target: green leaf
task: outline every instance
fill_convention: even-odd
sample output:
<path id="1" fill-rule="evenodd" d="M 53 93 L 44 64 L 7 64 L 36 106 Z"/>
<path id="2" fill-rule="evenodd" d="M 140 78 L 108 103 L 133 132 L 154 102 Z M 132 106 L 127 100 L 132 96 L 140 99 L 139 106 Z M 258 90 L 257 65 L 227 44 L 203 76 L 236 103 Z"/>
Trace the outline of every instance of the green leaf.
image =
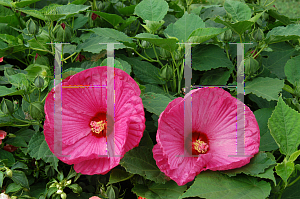
<path id="1" fill-rule="evenodd" d="M 232 19 L 233 20 L 237 22 L 238 21 L 243 21 L 248 20 L 250 19 L 252 14 L 251 11 L 251 10 L 245 3 L 237 1 L 230 0 L 226 0 L 224 4 L 224 8 L 229 15 L 231 15 Z"/>
<path id="2" fill-rule="evenodd" d="M 167 13 L 169 7 L 167 2 L 163 0 L 142 0 L 135 8 L 135 12 L 133 13 L 137 15 L 140 17 L 144 20 L 154 21 L 158 21 L 162 20 Z"/>
<path id="3" fill-rule="evenodd" d="M 169 38 L 165 39 L 158 37 L 160 36 L 150 34 L 148 33 L 141 33 L 135 36 L 135 38 L 136 38 L 147 41 L 167 50 L 171 52 L 175 51 L 178 47 L 177 42 L 179 41 L 175 38 Z"/>
<path id="4" fill-rule="evenodd" d="M 160 94 L 153 93 L 151 92 L 147 92 L 141 96 L 143 103 L 144 106 L 147 110 L 148 111 L 155 114 L 159 116 L 160 115 L 162 111 L 164 111 L 167 106 L 171 101 L 171 99 L 164 95 Z"/>
<path id="5" fill-rule="evenodd" d="M 240 173 L 243 173 L 251 175 L 256 175 L 264 172 L 264 170 L 272 165 L 276 164 L 276 161 L 275 161 L 268 157 L 266 153 L 260 152 L 254 156 L 247 165 L 243 166 L 239 168 L 228 170 L 223 172 L 225 173 L 231 177 L 231 176 L 235 176 Z"/>
<path id="6" fill-rule="evenodd" d="M 222 68 L 216 68 L 218 69 L 209 70 L 211 71 L 206 71 L 203 75 L 203 76 L 200 81 L 200 84 L 203 85 L 226 85 L 228 80 L 229 80 L 231 74 L 233 69 L 229 70 Z"/>
<path id="7" fill-rule="evenodd" d="M 8 144 L 18 147 L 27 147 L 27 142 L 26 144 L 25 140 L 20 137 L 16 137 L 14 138 L 10 138 L 5 142 Z"/>
<path id="8" fill-rule="evenodd" d="M 233 177 L 229 177 L 225 175 L 218 172 L 209 171 L 205 171 L 200 173 L 196 178 L 194 184 L 179 198 L 194 197 L 198 196 L 202 198 L 213 199 L 226 199 L 257 198 L 265 198 L 269 196 L 271 189 L 270 184 L 263 180 L 259 181 L 254 177 L 243 175 Z"/>
<path id="9" fill-rule="evenodd" d="M 5 179 L 4 174 L 1 170 L 0 172 L 0 188 L 1 186 L 2 188 L 4 177 Z"/>
<path id="10" fill-rule="evenodd" d="M 84 26 L 88 21 L 88 17 L 83 15 L 79 15 L 79 17 L 77 17 L 74 21 L 73 31 L 74 30 L 76 30 Z M 68 46 L 67 44 L 66 46 Z"/>
<path id="11" fill-rule="evenodd" d="M 19 95 L 23 95 L 24 91 L 22 90 L 18 90 L 14 87 L 8 88 L 5 86 L 0 86 L 0 97 L 6 96 Z"/>
<path id="12" fill-rule="evenodd" d="M 124 42 L 133 43 L 133 40 L 124 33 L 114 29 L 108 28 L 95 28 L 91 29 L 87 29 L 85 30 L 91 31 L 100 36 L 111 38 L 116 40 L 117 41 Z"/>
<path id="13" fill-rule="evenodd" d="M 289 18 L 282 14 L 281 14 L 274 10 L 268 10 L 267 13 L 274 18 L 278 20 L 284 24 L 287 25 L 291 24 L 291 22 Z"/>
<path id="14" fill-rule="evenodd" d="M 265 41 L 268 44 L 276 43 L 291 40 L 298 40 L 296 39 L 300 38 L 300 24 L 291 24 L 284 27 L 282 26 L 273 28 L 272 30 L 267 33 Z"/>
<path id="15" fill-rule="evenodd" d="M 262 151 L 270 151 L 278 149 L 278 146 L 273 138 L 270 133 L 270 131 L 268 127 L 268 120 L 271 116 L 274 109 L 272 108 L 262 108 L 260 109 L 255 111 L 254 114 L 258 123 L 260 131 L 260 145 L 259 150 Z"/>
<path id="16" fill-rule="evenodd" d="M 22 73 L 18 73 L 18 74 L 7 76 L 9 82 L 14 86 L 19 88 L 21 86 L 22 82 L 22 81 L 26 80 L 26 75 Z"/>
<path id="17" fill-rule="evenodd" d="M 5 191 L 5 193 L 17 192 L 18 191 L 22 189 L 22 186 L 20 184 L 14 183 L 10 183 L 7 187 Z"/>
<path id="18" fill-rule="evenodd" d="M 290 155 L 292 156 L 289 157 L 289 161 L 293 162 L 297 159 L 300 154 L 300 150 L 297 151 Z"/>
<path id="19" fill-rule="evenodd" d="M 285 79 L 285 71 L 284 67 L 290 59 L 293 54 L 295 53 L 295 49 L 293 48 L 289 48 L 291 49 L 278 51 L 268 52 L 262 52 L 261 55 L 263 56 L 262 59 L 262 64 L 273 73 L 278 77 L 282 79 Z M 267 56 L 267 58 L 264 57 Z M 292 63 L 294 62 L 292 61 L 291 61 Z"/>
<path id="20" fill-rule="evenodd" d="M 28 152 L 32 158 L 38 159 L 42 158 L 45 162 L 51 163 L 54 168 L 58 171 L 57 167 L 58 165 L 58 161 L 59 161 L 55 155 L 51 152 L 46 141 L 43 133 L 39 132 L 36 132 L 32 137 L 29 143 Z"/>
<path id="21" fill-rule="evenodd" d="M 58 6 L 54 9 L 53 14 L 52 13 L 45 14 L 45 16 L 49 17 L 47 18 L 53 21 L 61 21 L 59 20 L 64 19 L 72 17 L 80 12 L 87 10 L 87 9 L 92 6 L 81 5 L 69 4 L 66 5 Z"/>
<path id="22" fill-rule="evenodd" d="M 135 58 L 129 58 L 125 56 L 120 56 L 121 59 L 126 61 L 127 62 L 132 66 L 135 77 L 136 77 L 142 81 L 147 83 L 156 84 L 165 84 L 165 81 L 161 79 L 160 78 L 160 70 L 156 67 L 154 66 L 150 63 L 145 61 L 141 61 Z"/>
<path id="23" fill-rule="evenodd" d="M 195 30 L 194 30 L 190 36 L 188 40 L 188 42 L 193 43 L 202 43 L 222 33 L 226 31 L 228 29 L 218 28 L 199 28 Z"/>
<path id="24" fill-rule="evenodd" d="M 12 170 L 17 169 L 28 169 L 27 165 L 25 163 L 21 162 L 20 163 L 19 161 L 15 163 L 11 168 Z"/>
<path id="25" fill-rule="evenodd" d="M 17 137 L 19 137 L 24 140 L 24 141 L 29 142 L 31 138 L 34 134 L 35 132 L 33 130 L 24 128 L 22 129 L 21 129 L 14 133 Z"/>
<path id="26" fill-rule="evenodd" d="M 0 49 L 0 57 L 4 57 L 15 53 L 23 51 L 21 52 L 23 52 L 27 49 L 29 48 L 27 47 L 26 46 L 22 44 L 23 45 L 19 45 L 9 46 L 5 48 Z"/>
<path id="27" fill-rule="evenodd" d="M 18 10 L 33 17 L 40 19 L 44 21 L 48 21 L 48 18 L 43 14 L 39 11 L 37 10 L 31 9 L 33 8 L 23 8 Z"/>
<path id="28" fill-rule="evenodd" d="M 136 5 L 132 5 L 128 6 L 118 9 L 119 13 L 123 15 L 128 15 L 129 16 L 134 14 L 134 12 Z"/>
<path id="29" fill-rule="evenodd" d="M 251 28 L 251 26 L 256 22 L 248 21 L 240 21 L 235 23 L 231 23 L 226 21 L 222 19 L 219 16 L 214 19 L 215 22 L 220 23 L 228 27 L 233 31 L 240 35 L 241 35 L 247 30 Z"/>
<path id="30" fill-rule="evenodd" d="M 185 13 L 182 17 L 173 24 L 171 24 L 165 29 L 164 34 L 168 36 L 170 39 L 170 37 L 174 37 L 178 39 L 180 43 L 184 42 L 187 42 L 190 36 L 193 32 L 194 31 L 199 28 L 205 28 L 205 24 L 202 19 L 198 16 L 194 14 L 191 14 Z"/>
<path id="31" fill-rule="evenodd" d="M 131 71 L 131 66 L 125 61 L 124 61 L 118 58 L 118 59 L 115 59 L 114 62 L 114 67 L 117 68 L 118 68 L 124 71 L 128 74 L 130 75 Z M 107 59 L 108 58 L 104 59 L 100 65 L 101 66 L 107 66 Z M 122 65 L 121 62 L 124 63 Z M 118 61 L 121 60 L 121 61 L 122 62 Z"/>
<path id="32" fill-rule="evenodd" d="M 0 149 L 0 161 L 4 163 L 6 165 L 4 166 L 10 167 L 15 163 L 15 159 L 12 153 L 8 152 L 4 150 Z"/>
<path id="33" fill-rule="evenodd" d="M 173 181 L 169 181 L 164 184 L 152 183 L 147 186 L 144 185 L 136 184 L 132 190 L 133 192 L 142 197 L 144 197 L 148 199 L 173 199 L 178 198 L 186 189 L 186 185 L 180 186 L 179 186 Z"/>
<path id="34" fill-rule="evenodd" d="M 299 65 L 300 61 L 300 55 L 295 57 L 294 57 L 290 59 L 286 62 L 286 64 L 284 68 L 284 71 L 288 81 L 295 85 L 296 82 L 300 81 L 300 69 Z"/>
<path id="35" fill-rule="evenodd" d="M 234 67 L 231 61 L 227 58 L 226 54 L 223 49 L 215 45 L 210 44 L 208 45 L 197 45 L 196 47 L 192 48 L 192 68 L 195 70 L 205 71 L 221 67 L 226 67 L 230 69 Z"/>
<path id="36" fill-rule="evenodd" d="M 300 188 L 300 180 L 299 180 L 292 185 L 285 188 L 281 197 L 281 198 L 286 199 L 300 199 L 300 191 L 299 186 Z"/>
<path id="37" fill-rule="evenodd" d="M 115 27 L 116 26 L 121 23 L 124 23 L 124 21 L 122 17 L 118 15 L 114 14 L 106 13 L 98 11 L 89 11 L 92 12 L 100 16 L 108 22 Z"/>
<path id="38" fill-rule="evenodd" d="M 33 3 L 40 1 L 41 0 L 22 0 L 20 1 L 15 3 L 16 6 L 20 8 L 24 7 Z"/>
<path id="39" fill-rule="evenodd" d="M 256 174 L 258 175 L 252 175 L 255 177 L 263 178 L 267 179 L 271 179 L 274 183 L 276 186 L 276 180 L 274 174 L 274 167 L 276 166 L 271 166 L 265 170 L 264 173 Z"/>
<path id="40" fill-rule="evenodd" d="M 271 117 L 268 122 L 268 126 L 271 134 L 280 148 L 280 152 L 283 154 L 288 155 L 288 156 L 292 154 L 297 150 L 300 143 L 300 136 L 299 132 L 300 126 L 300 114 L 296 111 L 294 110 L 284 103 L 282 97 L 279 97 L 279 99 L 274 111 Z"/>
<path id="41" fill-rule="evenodd" d="M 105 37 L 96 35 L 94 36 L 93 36 L 88 39 L 87 39 L 82 43 L 77 46 L 76 52 L 80 52 L 81 50 L 93 53 L 99 53 L 103 50 L 105 50 L 107 49 L 107 45 L 105 44 L 98 44 L 101 43 L 119 43 L 119 42 L 112 38 Z M 126 48 L 127 47 L 122 44 L 115 44 L 114 47 L 115 50 L 118 49 Z"/>
<path id="42" fill-rule="evenodd" d="M 120 163 L 126 170 L 126 171 L 134 174 L 138 174 L 145 177 L 147 179 L 154 181 L 158 183 L 164 183 L 166 182 L 166 178 L 164 174 L 159 170 L 153 157 L 152 150 L 144 146 L 140 146 L 140 147 L 133 148 L 133 149 L 126 153 L 122 159 L 121 159 Z"/>
<path id="43" fill-rule="evenodd" d="M 276 173 L 280 176 L 285 183 L 285 185 L 287 185 L 287 181 L 291 174 L 293 173 L 294 169 L 294 162 L 290 161 L 288 161 L 284 160 L 282 163 L 278 163 L 275 167 L 275 169 Z"/>
<path id="44" fill-rule="evenodd" d="M 149 134 L 146 130 L 145 130 L 143 134 L 143 138 L 142 136 L 140 143 L 139 142 L 139 146 L 144 146 L 150 149 L 151 151 L 153 147 L 153 143 Z"/>
<path id="45" fill-rule="evenodd" d="M 277 100 L 278 98 L 278 93 L 283 90 L 282 89 L 284 85 L 284 80 L 274 79 L 276 78 L 262 77 L 258 77 L 250 81 L 246 82 L 245 87 L 245 94 L 247 94 L 252 93 L 269 101 L 272 100 Z"/>
<path id="46" fill-rule="evenodd" d="M 127 180 L 134 176 L 134 174 L 131 174 L 123 170 L 119 169 L 113 169 L 110 175 L 109 181 L 108 184 L 111 184 Z"/>
<path id="47" fill-rule="evenodd" d="M 0 6 L 1 5 L 9 7 L 15 7 L 14 2 L 11 0 L 1 0 L 0 2 Z"/>
<path id="48" fill-rule="evenodd" d="M 12 180 L 16 183 L 28 189 L 30 189 L 29 185 L 28 180 L 24 172 L 23 171 L 13 170 L 12 171 L 13 175 L 12 176 Z"/>

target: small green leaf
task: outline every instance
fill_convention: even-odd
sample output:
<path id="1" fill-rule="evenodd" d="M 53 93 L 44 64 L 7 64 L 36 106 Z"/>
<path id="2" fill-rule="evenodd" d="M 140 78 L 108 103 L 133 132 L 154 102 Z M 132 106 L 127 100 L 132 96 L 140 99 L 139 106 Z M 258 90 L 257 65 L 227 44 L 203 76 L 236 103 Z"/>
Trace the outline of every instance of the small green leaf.
<path id="1" fill-rule="evenodd" d="M 204 171 L 199 174 L 196 178 L 194 184 L 179 198 L 194 197 L 198 196 L 202 198 L 213 199 L 218 199 L 223 198 L 221 199 L 246 198 L 266 198 L 269 196 L 271 189 L 270 183 L 262 180 L 258 182 L 258 179 L 254 177 L 244 175 L 240 175 L 233 177 L 229 177 L 225 175 L 215 171 Z"/>
<path id="2" fill-rule="evenodd" d="M 39 1 L 41 0 L 22 0 L 18 2 L 17 1 L 15 5 L 19 8 L 21 8 L 34 3 Z"/>
<path id="3" fill-rule="evenodd" d="M 222 33 L 226 31 L 228 29 L 218 28 L 199 28 L 195 30 L 194 30 L 189 37 L 188 42 L 193 43 L 202 43 Z"/>
<path id="4" fill-rule="evenodd" d="M 233 68 L 230 70 L 228 70 L 224 68 L 216 68 L 218 69 L 209 70 L 211 71 L 206 71 L 203 75 L 203 76 L 200 81 L 200 84 L 203 85 L 226 85 L 228 80 L 229 80 L 230 76 L 232 72 Z"/>
<path id="5" fill-rule="evenodd" d="M 154 181 L 158 183 L 164 183 L 166 182 L 166 178 L 164 174 L 159 170 L 153 157 L 152 150 L 144 146 L 140 146 L 140 147 L 133 148 L 133 149 L 126 153 L 122 159 L 121 159 L 120 163 L 126 170 L 126 171 L 134 174 L 138 174 L 145 177 L 147 179 Z"/>
<path id="6" fill-rule="evenodd" d="M 144 107 L 149 111 L 149 112 L 154 113 L 159 116 L 160 115 L 162 111 L 164 111 L 167 106 L 171 101 L 171 99 L 166 96 L 165 95 L 148 92 L 144 94 L 140 97 L 142 98 Z"/>
<path id="7" fill-rule="evenodd" d="M 296 82 L 300 81 L 300 69 L 299 65 L 300 61 L 300 55 L 295 57 L 294 57 L 290 59 L 286 62 L 286 64 L 284 68 L 284 71 L 288 81 L 295 85 Z"/>
<path id="8" fill-rule="evenodd" d="M 36 132 L 32 137 L 29 143 L 28 152 L 32 158 L 38 159 L 42 158 L 45 162 L 51 163 L 53 167 L 57 170 L 58 162 L 59 161 L 55 155 L 51 152 L 46 141 L 43 133 L 39 132 Z"/>
<path id="9" fill-rule="evenodd" d="M 220 23 L 228 27 L 233 31 L 240 35 L 241 35 L 247 30 L 251 28 L 251 26 L 256 22 L 250 21 L 240 21 L 235 23 L 231 23 L 226 21 L 222 19 L 218 16 L 214 19 L 215 22 Z"/>
<path id="10" fill-rule="evenodd" d="M 202 19 L 198 16 L 194 14 L 191 14 L 185 13 L 182 17 L 173 24 L 171 24 L 165 29 L 164 34 L 168 36 L 170 39 L 170 37 L 174 37 L 178 39 L 180 43 L 181 42 L 187 42 L 189 38 L 193 32 L 194 31 L 199 28 L 205 28 L 205 24 Z"/>
<path id="11" fill-rule="evenodd" d="M 265 170 L 264 173 L 256 174 L 258 175 L 252 175 L 255 177 L 263 178 L 267 179 L 271 179 L 274 183 L 276 186 L 276 180 L 274 174 L 274 167 L 276 166 L 271 166 Z"/>
<path id="12" fill-rule="evenodd" d="M 108 22 L 115 27 L 116 26 L 119 24 L 124 22 L 123 18 L 121 16 L 114 14 L 107 13 L 98 11 L 90 11 L 100 16 Z"/>
<path id="13" fill-rule="evenodd" d="M 252 12 L 251 14 L 251 9 L 245 3 L 237 1 L 230 0 L 226 0 L 224 4 L 224 7 L 227 13 L 232 16 L 232 20 L 236 21 L 243 21 L 248 20 L 251 18 Z"/>
<path id="14" fill-rule="evenodd" d="M 292 156 L 289 157 L 289 161 L 293 162 L 297 159 L 300 154 L 300 150 L 297 151 L 290 155 Z"/>
<path id="15" fill-rule="evenodd" d="M 127 180 L 134 176 L 134 174 L 131 174 L 127 172 L 120 169 L 113 169 L 110 175 L 109 181 L 108 184 L 111 184 Z"/>
<path id="16" fill-rule="evenodd" d="M 234 67 L 231 61 L 227 58 L 226 54 L 223 49 L 215 45 L 208 44 L 210 45 L 198 45 L 192 49 L 192 68 L 195 70 L 205 71 L 221 67 L 230 69 Z"/>
<path id="17" fill-rule="evenodd" d="M 154 21 L 158 21 L 162 20 L 167 13 L 169 7 L 167 2 L 163 0 L 142 0 L 135 8 L 135 12 L 133 13 L 137 15 L 140 17 L 144 20 Z"/>
<path id="18" fill-rule="evenodd" d="M 255 111 L 254 114 L 258 123 L 260 131 L 260 148 L 259 146 L 260 151 L 270 151 L 278 149 L 278 146 L 270 133 L 270 131 L 268 128 L 268 120 L 271 116 L 274 109 L 272 108 L 262 108 Z"/>
<path id="19" fill-rule="evenodd" d="M 0 149 L 0 161 L 4 163 L 6 165 L 4 166 L 10 167 L 15 163 L 15 159 L 12 153 L 9 152 L 4 150 Z"/>
<path id="20" fill-rule="evenodd" d="M 268 122 L 268 126 L 270 130 L 270 132 L 277 144 L 280 148 L 280 152 L 285 155 L 289 156 L 295 152 L 297 150 L 300 143 L 300 136 L 299 132 L 300 126 L 300 114 L 296 111 L 294 110 L 284 103 L 282 97 L 279 97 L 279 99 L 276 107 L 271 117 Z"/>
<path id="21" fill-rule="evenodd" d="M 2 188 L 4 177 L 5 179 L 4 174 L 1 170 L 0 172 L 0 188 L 1 186 Z"/>
<path id="22" fill-rule="evenodd" d="M 135 39 L 136 38 L 147 41 L 162 48 L 171 52 L 175 51 L 178 47 L 177 42 L 179 41 L 175 38 L 169 38 L 165 39 L 158 37 L 160 36 L 150 34 L 148 33 L 141 33 L 137 35 L 136 35 Z"/>
<path id="23" fill-rule="evenodd" d="M 276 27 L 269 31 L 266 36 L 265 42 L 268 44 L 276 43 L 291 40 L 298 40 L 296 39 L 300 38 L 300 24 L 292 24 L 285 26 L 286 27 L 282 26 Z"/>
<path id="24" fill-rule="evenodd" d="M 18 191 L 22 189 L 22 186 L 20 184 L 14 183 L 10 183 L 7 187 L 5 191 L 5 193 L 17 192 Z"/>
<path id="25" fill-rule="evenodd" d="M 288 161 L 286 161 L 286 158 L 282 163 L 278 163 L 275 167 L 276 173 L 282 178 L 285 183 L 285 185 L 287 185 L 287 181 L 291 174 L 293 173 L 294 169 L 294 162 Z"/>
<path id="26" fill-rule="evenodd" d="M 30 189 L 29 185 L 28 180 L 24 172 L 23 171 L 13 170 L 12 171 L 13 175 L 12 176 L 12 180 L 16 183 L 28 189 Z"/>
<path id="27" fill-rule="evenodd" d="M 277 79 L 273 78 L 265 77 L 258 77 L 250 81 L 246 82 L 245 87 L 245 94 L 247 94 L 252 93 L 269 101 L 272 100 L 277 100 L 279 92 L 283 90 L 282 89 L 284 85 L 284 80 Z"/>
<path id="28" fill-rule="evenodd" d="M 21 162 L 20 163 L 19 161 L 15 163 L 11 168 L 12 170 L 17 169 L 28 169 L 27 165 L 25 163 Z"/>
<path id="29" fill-rule="evenodd" d="M 129 58 L 125 56 L 120 56 L 121 59 L 126 61 L 127 62 L 132 66 L 133 70 L 134 73 L 137 78 L 146 83 L 157 84 L 164 84 L 165 82 L 164 80 L 160 79 L 159 69 L 151 64 L 151 63 L 145 61 L 141 61 L 135 58 Z"/>
<path id="30" fill-rule="evenodd" d="M 254 156 L 247 165 L 243 166 L 239 168 L 228 170 L 223 172 L 230 176 L 235 176 L 240 173 L 243 173 L 251 175 L 256 175 L 260 173 L 263 173 L 265 169 L 272 165 L 276 164 L 276 161 L 272 160 L 271 158 L 267 157 L 267 154 L 262 152 L 260 152 Z"/>

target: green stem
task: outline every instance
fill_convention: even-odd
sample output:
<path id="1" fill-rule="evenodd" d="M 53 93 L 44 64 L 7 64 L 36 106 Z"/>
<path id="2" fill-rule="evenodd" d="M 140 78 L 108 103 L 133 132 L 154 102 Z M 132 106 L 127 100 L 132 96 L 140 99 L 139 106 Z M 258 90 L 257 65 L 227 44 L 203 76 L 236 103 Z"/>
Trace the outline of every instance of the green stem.
<path id="1" fill-rule="evenodd" d="M 284 90 L 294 95 L 295 93 L 294 89 L 293 89 L 288 85 L 284 84 L 283 90 Z"/>
<path id="2" fill-rule="evenodd" d="M 66 58 L 61 61 L 65 61 L 69 59 L 77 53 L 75 51 L 73 54 Z"/>
<path id="3" fill-rule="evenodd" d="M 227 58 L 230 59 L 230 57 L 228 51 L 229 44 L 226 42 L 225 47 Z"/>
<path id="4" fill-rule="evenodd" d="M 240 42 L 241 43 L 243 43 L 242 38 L 241 34 L 240 36 L 239 34 Z"/>
<path id="5" fill-rule="evenodd" d="M 153 49 L 158 63 L 163 67 L 163 65 L 160 61 L 156 52 L 155 47 L 153 44 Z"/>
<path id="6" fill-rule="evenodd" d="M 40 101 L 40 97 L 41 91 L 39 88 L 39 96 L 38 100 Z"/>
<path id="7" fill-rule="evenodd" d="M 144 59 L 150 62 L 158 62 L 155 60 L 151 59 L 151 60 L 146 58 L 146 57 L 143 56 L 134 49 L 133 49 L 136 54 L 137 54 Z"/>
<path id="8" fill-rule="evenodd" d="M 255 59 L 259 54 L 260 54 L 263 49 L 267 47 L 267 45 L 264 45 L 260 50 L 260 52 L 259 50 L 253 58 Z"/>
<path id="9" fill-rule="evenodd" d="M 266 5 L 266 7 L 267 7 L 276 1 L 277 0 L 273 0 L 272 2 Z"/>
<path id="10" fill-rule="evenodd" d="M 30 49 L 31 49 L 35 50 L 49 53 L 53 55 L 54 55 L 56 54 L 48 50 L 44 50 L 30 47 Z"/>
<path id="11" fill-rule="evenodd" d="M 292 185 L 297 182 L 300 178 L 300 176 L 298 176 L 295 180 L 288 184 L 287 187 Z"/>

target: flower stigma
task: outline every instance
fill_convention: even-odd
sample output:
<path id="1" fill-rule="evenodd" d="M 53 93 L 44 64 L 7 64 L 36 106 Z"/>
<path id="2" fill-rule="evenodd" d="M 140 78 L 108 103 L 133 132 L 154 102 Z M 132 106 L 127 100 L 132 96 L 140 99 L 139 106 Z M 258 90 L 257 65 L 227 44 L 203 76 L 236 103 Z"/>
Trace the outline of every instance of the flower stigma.
<path id="1" fill-rule="evenodd" d="M 193 149 L 197 151 L 199 154 L 203 154 L 207 152 L 209 146 L 208 145 L 208 144 L 203 141 L 202 141 L 198 139 L 194 142 L 193 143 Z"/>
<path id="2" fill-rule="evenodd" d="M 91 130 L 94 134 L 95 133 L 100 136 L 106 136 L 106 132 L 107 124 L 105 121 L 101 120 L 97 122 L 96 121 L 92 121 L 90 122 Z"/>

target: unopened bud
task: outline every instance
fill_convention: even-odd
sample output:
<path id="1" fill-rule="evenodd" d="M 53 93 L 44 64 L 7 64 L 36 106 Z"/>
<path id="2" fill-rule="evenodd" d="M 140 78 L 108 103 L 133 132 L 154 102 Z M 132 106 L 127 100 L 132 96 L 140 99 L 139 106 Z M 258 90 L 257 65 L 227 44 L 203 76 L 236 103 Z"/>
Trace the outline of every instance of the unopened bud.
<path id="1" fill-rule="evenodd" d="M 11 178 L 13 174 L 12 172 L 13 171 L 7 168 L 6 173 L 7 176 Z"/>
<path id="2" fill-rule="evenodd" d="M 38 75 L 35 79 L 34 82 L 35 86 L 38 88 L 43 88 L 44 84 L 44 79 Z"/>
<path id="3" fill-rule="evenodd" d="M 55 192 L 58 194 L 62 194 L 64 192 L 60 189 L 59 189 Z"/>
<path id="4" fill-rule="evenodd" d="M 253 37 L 255 41 L 260 41 L 264 39 L 264 35 L 263 31 L 259 28 L 253 32 Z"/>
<path id="5" fill-rule="evenodd" d="M 38 23 L 33 20 L 31 18 L 27 21 L 26 26 L 29 34 L 36 35 L 39 31 L 39 27 Z"/>
<path id="6" fill-rule="evenodd" d="M 2 102 L 1 103 L 1 110 L 5 115 L 10 114 L 12 114 L 14 111 L 14 106 L 12 102 L 10 100 L 6 99 L 3 98 Z"/>

